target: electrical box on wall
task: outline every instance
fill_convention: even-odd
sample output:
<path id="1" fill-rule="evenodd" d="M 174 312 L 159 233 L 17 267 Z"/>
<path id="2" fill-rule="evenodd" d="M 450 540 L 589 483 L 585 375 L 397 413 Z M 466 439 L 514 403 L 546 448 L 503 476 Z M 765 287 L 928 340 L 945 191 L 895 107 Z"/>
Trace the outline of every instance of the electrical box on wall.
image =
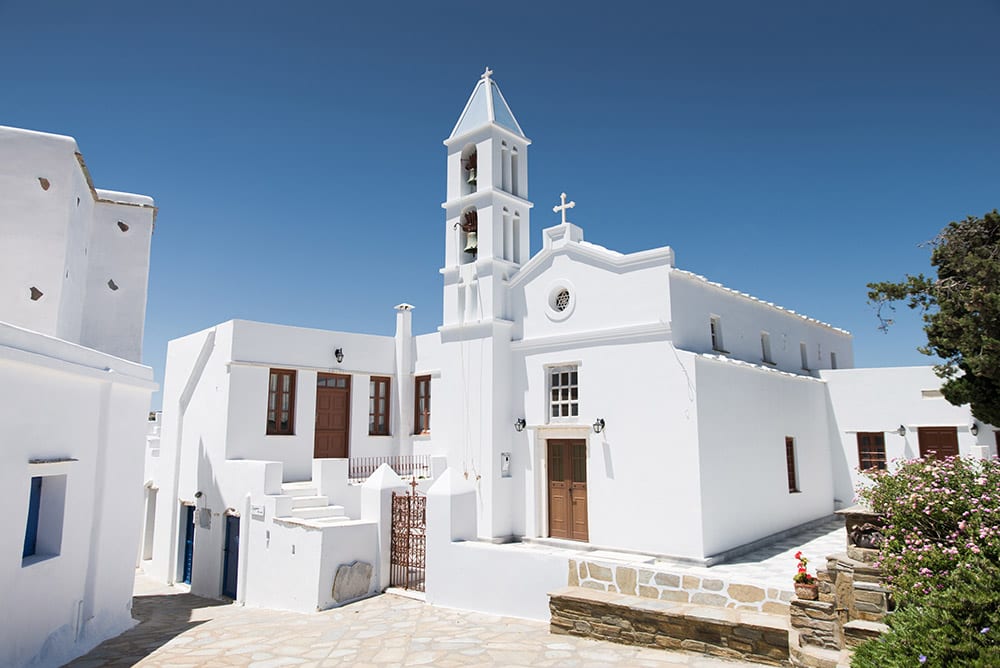
<path id="1" fill-rule="evenodd" d="M 511 471 L 510 467 L 511 461 L 511 452 L 502 452 L 500 455 L 500 463 L 501 477 L 507 478 L 511 477 Z"/>

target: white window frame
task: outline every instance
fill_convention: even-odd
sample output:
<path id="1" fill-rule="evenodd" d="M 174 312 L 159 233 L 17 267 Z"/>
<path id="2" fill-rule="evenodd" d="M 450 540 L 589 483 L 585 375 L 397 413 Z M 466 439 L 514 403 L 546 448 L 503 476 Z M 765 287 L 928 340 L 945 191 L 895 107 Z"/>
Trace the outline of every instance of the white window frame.
<path id="1" fill-rule="evenodd" d="M 578 422 L 580 418 L 579 399 L 579 363 L 546 366 L 546 422 L 552 424 Z M 553 377 L 556 373 L 560 375 L 558 384 L 553 384 Z M 569 374 L 566 385 L 562 383 L 562 374 Z M 559 406 L 559 415 L 553 415 L 554 406 Z M 559 398 L 552 397 L 554 390 L 559 392 Z M 562 415 L 564 407 L 570 415 Z"/>

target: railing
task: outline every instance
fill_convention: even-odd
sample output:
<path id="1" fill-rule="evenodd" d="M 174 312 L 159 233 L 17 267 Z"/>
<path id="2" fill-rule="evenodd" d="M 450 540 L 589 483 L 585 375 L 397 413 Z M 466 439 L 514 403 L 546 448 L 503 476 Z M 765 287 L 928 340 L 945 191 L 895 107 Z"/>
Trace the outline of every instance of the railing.
<path id="1" fill-rule="evenodd" d="M 430 455 L 398 455 L 396 456 L 366 457 L 353 457 L 349 459 L 349 481 L 354 482 L 360 482 L 366 480 L 383 463 L 388 464 L 399 477 L 431 477 Z"/>

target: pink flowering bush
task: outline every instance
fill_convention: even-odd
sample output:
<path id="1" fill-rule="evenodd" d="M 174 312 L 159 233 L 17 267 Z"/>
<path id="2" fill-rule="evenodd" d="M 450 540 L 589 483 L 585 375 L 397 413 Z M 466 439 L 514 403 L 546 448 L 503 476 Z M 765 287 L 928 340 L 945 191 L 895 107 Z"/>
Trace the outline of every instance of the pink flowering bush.
<path id="1" fill-rule="evenodd" d="M 882 514 L 885 520 L 884 537 L 879 563 L 897 603 L 919 602 L 920 597 L 945 588 L 941 579 L 960 568 L 968 568 L 976 556 L 997 562 L 1000 558 L 1000 461 L 951 457 L 942 461 L 923 459 L 906 461 L 895 471 L 874 473 L 874 486 L 859 491 L 859 497 L 873 510 Z"/>
<path id="2" fill-rule="evenodd" d="M 1000 476 L 1000 460 L 983 460 L 952 457 L 943 461 L 920 459 L 903 462 L 895 471 L 874 473 L 874 486 L 860 491 L 859 496 L 871 509 L 882 514 L 885 520 L 884 537 L 878 561 L 898 608 L 885 619 L 891 630 L 880 638 L 860 645 L 851 662 L 855 668 L 877 668 L 897 666 L 1000 666 Z"/>

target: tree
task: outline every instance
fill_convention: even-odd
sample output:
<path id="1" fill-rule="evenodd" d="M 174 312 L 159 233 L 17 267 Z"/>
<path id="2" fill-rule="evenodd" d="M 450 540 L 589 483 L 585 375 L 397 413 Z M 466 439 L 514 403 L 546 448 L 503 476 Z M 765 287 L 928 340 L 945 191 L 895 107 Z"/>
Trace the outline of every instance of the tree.
<path id="1" fill-rule="evenodd" d="M 936 268 L 937 278 L 909 275 L 901 282 L 868 283 L 868 301 L 876 306 L 881 328 L 885 332 L 893 321 L 884 316 L 884 309 L 895 310 L 894 303 L 904 300 L 910 309 L 921 309 L 928 345 L 917 349 L 922 353 L 940 358 L 944 362 L 935 366 L 936 374 L 945 380 L 941 389 L 945 398 L 954 405 L 970 404 L 974 417 L 986 423 L 1000 426 L 1000 213 L 995 209 L 980 218 L 971 216 L 960 222 L 950 222 L 928 245 L 932 246 L 931 265 Z"/>

